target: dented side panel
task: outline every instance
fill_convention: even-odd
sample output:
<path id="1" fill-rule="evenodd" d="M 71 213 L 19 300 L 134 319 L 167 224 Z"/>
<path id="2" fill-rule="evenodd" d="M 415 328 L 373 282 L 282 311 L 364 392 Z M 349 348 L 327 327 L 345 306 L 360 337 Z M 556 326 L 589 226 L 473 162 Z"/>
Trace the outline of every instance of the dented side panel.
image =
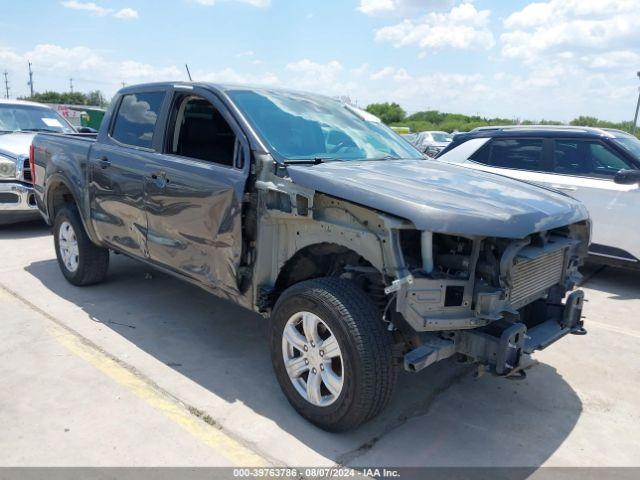
<path id="1" fill-rule="evenodd" d="M 241 258 L 242 238 L 242 206 L 246 177 L 243 171 L 215 165 L 210 163 L 193 161 L 164 155 L 157 159 L 156 169 L 164 171 L 171 182 L 149 178 L 145 182 L 145 200 L 148 224 L 147 245 L 150 259 L 204 284 L 234 296 L 239 295 L 238 282 L 238 271 Z"/>
<path id="2" fill-rule="evenodd" d="M 266 159 L 256 184 L 258 199 L 258 227 L 254 283 L 256 291 L 256 303 L 260 309 L 260 296 L 264 290 L 274 289 L 283 270 L 296 255 L 308 248 L 326 246 L 325 252 L 353 252 L 380 274 L 380 278 L 396 278 L 402 271 L 400 252 L 393 249 L 392 229 L 413 227 L 410 223 L 343 200 L 337 199 L 295 184 L 288 178 L 279 177 L 270 167 Z"/>

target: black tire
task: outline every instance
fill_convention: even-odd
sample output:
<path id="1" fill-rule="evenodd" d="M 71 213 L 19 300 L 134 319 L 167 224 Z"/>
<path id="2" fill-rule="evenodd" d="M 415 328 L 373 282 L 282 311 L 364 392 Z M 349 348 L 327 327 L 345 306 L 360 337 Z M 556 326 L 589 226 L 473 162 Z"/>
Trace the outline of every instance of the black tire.
<path id="1" fill-rule="evenodd" d="M 273 311 L 270 340 L 272 361 L 278 381 L 290 404 L 306 419 L 322 429 L 333 432 L 345 431 L 355 428 L 379 414 L 391 399 L 397 376 L 392 354 L 393 338 L 385 327 L 379 311 L 367 295 L 350 281 L 337 278 L 321 278 L 302 282 L 291 287 L 280 296 Z M 285 326 L 292 316 L 303 311 L 313 313 L 325 322 L 337 340 L 343 357 L 342 375 L 344 379 L 342 389 L 335 402 L 327 406 L 318 406 L 306 400 L 296 389 L 286 370 L 283 355 L 282 338 Z"/>
<path id="2" fill-rule="evenodd" d="M 63 207 L 57 212 L 54 223 L 53 231 L 56 254 L 59 266 L 66 279 L 72 284 L 78 286 L 84 286 L 96 284 L 102 282 L 105 278 L 107 273 L 109 262 L 109 250 L 95 245 L 91 241 L 86 233 L 78 211 L 75 205 L 68 205 Z M 78 248 L 78 265 L 76 270 L 72 271 L 67 268 L 62 257 L 59 240 L 59 232 L 64 222 L 68 222 L 72 226 L 77 240 Z"/>

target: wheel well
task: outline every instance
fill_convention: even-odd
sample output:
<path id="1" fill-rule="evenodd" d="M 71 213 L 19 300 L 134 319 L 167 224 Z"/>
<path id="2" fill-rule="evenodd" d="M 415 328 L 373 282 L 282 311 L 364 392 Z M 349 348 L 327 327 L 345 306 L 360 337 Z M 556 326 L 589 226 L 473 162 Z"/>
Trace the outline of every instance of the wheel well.
<path id="1" fill-rule="evenodd" d="M 60 182 L 52 187 L 49 192 L 49 216 L 52 222 L 54 220 L 57 213 L 65 204 L 76 204 L 76 200 L 68 187 L 64 183 Z"/>
<path id="2" fill-rule="evenodd" d="M 321 243 L 308 246 L 300 250 L 289 259 L 280 270 L 274 289 L 275 297 L 274 302 L 281 293 L 289 287 L 302 281 L 324 277 L 344 277 L 352 281 L 366 292 L 379 307 L 385 308 L 387 300 L 384 291 L 383 274 L 358 253 L 343 246 L 330 243 Z"/>

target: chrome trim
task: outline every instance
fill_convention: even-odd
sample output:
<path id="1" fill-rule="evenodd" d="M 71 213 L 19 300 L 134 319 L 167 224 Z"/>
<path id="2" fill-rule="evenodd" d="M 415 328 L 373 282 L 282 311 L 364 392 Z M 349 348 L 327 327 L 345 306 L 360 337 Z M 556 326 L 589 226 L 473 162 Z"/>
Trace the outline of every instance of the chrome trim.
<path id="1" fill-rule="evenodd" d="M 628 262 L 633 263 L 638 263 L 639 260 L 629 258 L 606 254 L 589 251 L 588 254 L 591 256 L 597 256 L 602 257 L 619 260 Z"/>
<path id="2" fill-rule="evenodd" d="M 28 212 L 32 211 L 37 212 L 38 208 L 34 201 L 33 205 L 29 204 L 29 198 L 34 195 L 34 191 L 33 187 L 18 183 L 0 183 L 0 193 L 12 193 L 18 196 L 18 202 L 14 203 L 0 203 L 0 211 L 7 211 L 20 212 L 18 211 Z"/>

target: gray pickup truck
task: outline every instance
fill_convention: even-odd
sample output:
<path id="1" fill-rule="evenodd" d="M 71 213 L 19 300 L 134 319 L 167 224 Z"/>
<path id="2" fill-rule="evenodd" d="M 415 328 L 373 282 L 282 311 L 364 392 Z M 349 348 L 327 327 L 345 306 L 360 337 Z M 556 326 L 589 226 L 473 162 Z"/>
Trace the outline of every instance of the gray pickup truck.
<path id="1" fill-rule="evenodd" d="M 301 415 L 325 430 L 349 430 L 377 415 L 389 401 L 399 369 L 414 372 L 452 356 L 499 376 L 523 376 L 524 357 L 570 333 L 585 334 L 581 314 L 583 293 L 574 289 L 589 241 L 590 221 L 583 205 L 564 194 L 500 176 L 428 160 L 372 115 L 333 99 L 299 92 L 197 83 L 159 83 L 124 88 L 116 96 L 95 139 L 61 134 L 37 134 L 32 145 L 37 205 L 53 228 L 55 248 L 62 273 L 75 286 L 99 283 L 107 274 L 110 250 L 125 254 L 270 318 L 270 346 L 275 374 L 288 400 Z"/>

